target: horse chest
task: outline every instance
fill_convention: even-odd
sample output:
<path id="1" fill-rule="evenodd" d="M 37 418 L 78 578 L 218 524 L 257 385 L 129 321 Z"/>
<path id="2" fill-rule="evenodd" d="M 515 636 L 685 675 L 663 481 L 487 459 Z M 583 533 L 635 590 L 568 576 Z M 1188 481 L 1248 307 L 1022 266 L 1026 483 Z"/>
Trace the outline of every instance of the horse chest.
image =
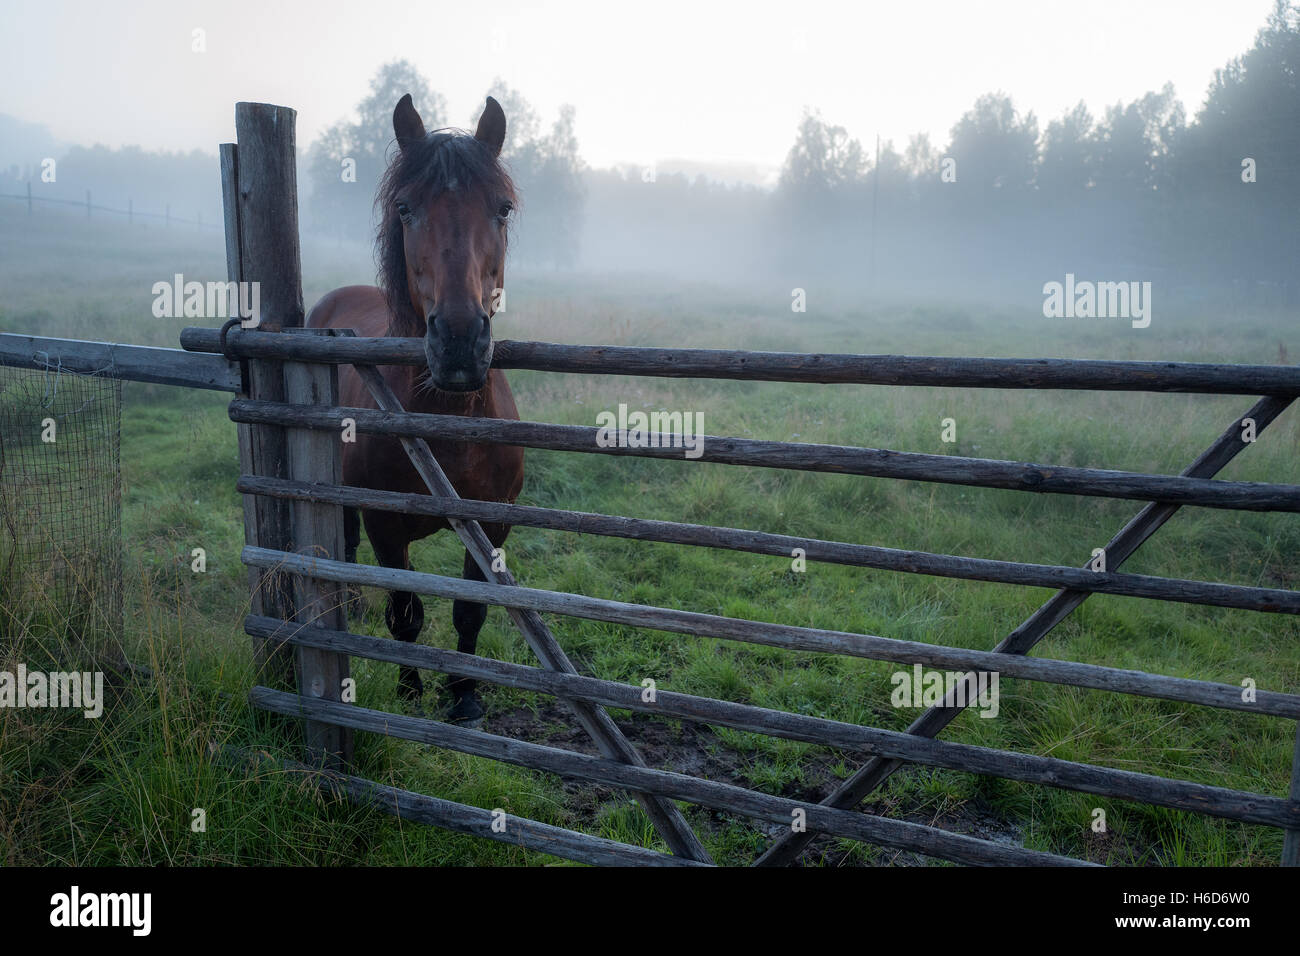
<path id="1" fill-rule="evenodd" d="M 494 501 L 513 501 L 519 491 L 517 478 L 522 450 L 495 446 L 436 441 L 430 443 L 430 449 L 460 497 Z M 373 436 L 359 437 L 354 454 L 345 456 L 344 481 L 349 484 L 405 493 L 430 494 L 429 490 L 398 440 Z"/>

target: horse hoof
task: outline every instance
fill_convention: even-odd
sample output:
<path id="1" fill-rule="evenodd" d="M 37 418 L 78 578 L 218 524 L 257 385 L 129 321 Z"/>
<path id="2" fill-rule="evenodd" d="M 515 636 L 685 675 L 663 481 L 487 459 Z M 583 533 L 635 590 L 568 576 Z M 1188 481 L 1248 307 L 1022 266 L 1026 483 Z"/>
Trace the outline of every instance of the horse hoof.
<path id="1" fill-rule="evenodd" d="M 456 698 L 455 702 L 447 714 L 447 722 L 470 728 L 476 728 L 482 724 L 485 711 L 477 694 Z"/>

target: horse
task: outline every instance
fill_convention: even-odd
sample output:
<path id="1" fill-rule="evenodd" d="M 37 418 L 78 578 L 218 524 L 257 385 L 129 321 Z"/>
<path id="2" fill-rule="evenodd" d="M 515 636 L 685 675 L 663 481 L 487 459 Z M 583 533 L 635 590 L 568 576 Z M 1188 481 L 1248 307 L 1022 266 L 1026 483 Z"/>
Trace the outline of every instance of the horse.
<path id="1" fill-rule="evenodd" d="M 350 286 L 330 291 L 311 309 L 305 324 L 312 328 L 353 328 L 360 336 L 422 337 L 426 362 L 421 366 L 381 366 L 380 371 L 407 411 L 518 420 L 516 404 L 503 371 L 492 368 L 492 320 L 503 289 L 509 222 L 517 201 L 514 184 L 499 160 L 507 126 L 503 109 L 489 96 L 474 134 L 450 128 L 427 132 L 408 92 L 397 104 L 392 118 L 397 147 L 376 195 L 378 286 Z M 434 440 L 429 446 L 460 497 L 514 503 L 523 485 L 523 448 Z M 345 509 L 345 560 L 355 562 L 362 524 L 381 566 L 410 570 L 410 544 L 451 526 L 445 518 L 366 510 Z M 428 495 L 428 491 L 396 437 L 361 434 L 343 446 L 343 483 L 349 486 Z M 384 616 L 390 634 L 399 641 L 416 642 L 424 623 L 423 603 L 414 592 L 390 591 Z M 473 654 L 487 613 L 485 605 L 456 599 L 451 612 L 460 652 Z M 476 727 L 485 713 L 473 679 L 459 678 L 448 683 L 453 698 L 446 720 Z M 377 407 L 354 368 L 343 364 L 338 375 L 341 400 L 348 407 Z M 403 666 L 399 674 L 398 694 L 418 707 L 425 688 L 416 668 Z M 502 547 L 511 528 L 507 524 L 483 523 L 483 529 L 495 549 Z M 462 571 L 465 580 L 486 580 L 476 561 L 466 551 Z"/>

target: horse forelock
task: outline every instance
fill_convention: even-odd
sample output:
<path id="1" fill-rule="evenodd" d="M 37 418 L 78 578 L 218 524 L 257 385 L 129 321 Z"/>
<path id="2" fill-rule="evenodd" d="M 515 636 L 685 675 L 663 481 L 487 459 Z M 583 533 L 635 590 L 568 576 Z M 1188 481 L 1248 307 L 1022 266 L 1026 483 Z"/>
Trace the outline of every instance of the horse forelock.
<path id="1" fill-rule="evenodd" d="M 515 188 L 509 174 L 484 144 L 464 130 L 434 130 L 422 141 L 397 150 L 378 188 L 376 202 L 380 222 L 376 244 L 379 285 L 387 298 L 391 317 L 389 335 L 416 337 L 424 335 L 424 321 L 411 305 L 402 224 L 396 210 L 397 196 L 403 194 L 414 204 L 426 204 L 444 191 L 481 190 L 489 204 L 501 199 L 516 200 Z"/>

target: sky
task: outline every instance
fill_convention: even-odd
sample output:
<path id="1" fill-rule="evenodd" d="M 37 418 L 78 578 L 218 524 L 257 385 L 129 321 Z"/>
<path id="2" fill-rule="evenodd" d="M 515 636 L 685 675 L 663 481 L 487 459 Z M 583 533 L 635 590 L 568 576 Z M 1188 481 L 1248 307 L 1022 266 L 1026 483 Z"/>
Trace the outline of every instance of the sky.
<path id="1" fill-rule="evenodd" d="M 654 164 L 671 159 L 747 166 L 772 172 L 782 164 L 804 109 L 812 106 L 870 147 L 878 134 L 901 151 L 912 133 L 926 130 L 938 147 L 980 93 L 1002 90 L 1045 123 L 1083 99 L 1095 114 L 1171 82 L 1192 116 L 1217 69 L 1249 48 L 1273 0 L 1097 0 L 1090 2 L 784 2 L 525 3 L 422 0 L 261 0 L 101 2 L 5 0 L 0 7 L 0 112 L 45 125 L 62 142 L 208 151 L 234 138 L 233 103 L 243 99 L 295 107 L 300 148 L 355 107 L 381 63 L 409 58 L 447 99 L 452 124 L 470 126 L 495 76 L 517 88 L 549 123 L 562 103 L 575 105 L 580 152 L 591 165 Z M 195 29 L 204 30 L 205 52 L 193 51 Z"/>

